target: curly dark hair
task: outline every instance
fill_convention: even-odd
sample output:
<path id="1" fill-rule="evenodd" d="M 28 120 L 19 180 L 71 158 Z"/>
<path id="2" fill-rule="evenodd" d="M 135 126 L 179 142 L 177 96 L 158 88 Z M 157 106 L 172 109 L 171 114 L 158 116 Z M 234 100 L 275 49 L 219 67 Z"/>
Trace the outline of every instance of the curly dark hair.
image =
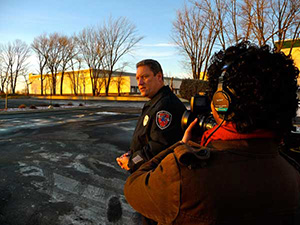
<path id="1" fill-rule="evenodd" d="M 211 98 L 217 89 L 218 81 L 225 63 L 229 65 L 227 72 L 224 77 L 223 86 L 224 90 L 232 89 L 234 94 L 230 108 L 233 115 L 227 119 L 235 124 L 238 132 L 243 133 L 247 133 L 257 129 L 270 129 L 278 133 L 284 134 L 291 131 L 293 118 L 296 116 L 296 111 L 298 107 L 297 92 L 297 79 L 299 71 L 294 65 L 293 60 L 282 53 L 272 51 L 269 46 L 259 47 L 249 42 L 244 41 L 234 46 L 228 48 L 224 51 L 220 51 L 211 58 L 210 65 L 208 69 L 208 77 L 210 90 L 209 94 Z"/>

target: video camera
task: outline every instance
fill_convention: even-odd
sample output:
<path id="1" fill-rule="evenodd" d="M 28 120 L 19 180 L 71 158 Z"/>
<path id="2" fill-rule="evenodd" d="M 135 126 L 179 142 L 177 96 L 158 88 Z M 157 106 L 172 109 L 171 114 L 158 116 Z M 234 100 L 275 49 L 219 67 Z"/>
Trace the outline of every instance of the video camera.
<path id="1" fill-rule="evenodd" d="M 211 113 L 210 102 L 210 101 L 206 95 L 199 95 L 197 94 L 191 98 L 190 105 L 190 110 L 186 110 L 183 115 L 181 121 L 181 126 L 183 130 L 186 130 L 189 125 L 197 118 L 198 118 L 198 122 L 197 126 L 193 129 L 193 133 L 201 135 L 203 134 L 203 132 L 214 127 L 216 123 Z"/>

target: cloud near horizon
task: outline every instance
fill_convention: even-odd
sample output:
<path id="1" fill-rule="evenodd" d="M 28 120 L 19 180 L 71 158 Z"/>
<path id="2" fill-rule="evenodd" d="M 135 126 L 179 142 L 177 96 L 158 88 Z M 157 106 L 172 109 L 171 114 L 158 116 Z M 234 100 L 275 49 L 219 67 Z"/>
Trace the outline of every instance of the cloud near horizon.
<path id="1" fill-rule="evenodd" d="M 154 58 L 152 57 L 159 58 L 165 58 L 170 57 L 175 55 L 174 51 L 158 51 L 160 50 L 154 51 L 150 51 L 143 49 L 130 53 L 135 57 L 148 58 Z"/>
<path id="2" fill-rule="evenodd" d="M 176 47 L 178 46 L 174 43 L 158 43 L 154 44 L 137 44 L 138 47 Z"/>
<path id="3" fill-rule="evenodd" d="M 137 48 L 130 54 L 134 56 L 134 57 L 147 58 L 165 58 L 172 57 L 177 54 L 176 51 L 176 45 L 173 43 L 159 43 L 147 44 L 143 44 L 139 43 L 138 45 L 137 43 Z"/>

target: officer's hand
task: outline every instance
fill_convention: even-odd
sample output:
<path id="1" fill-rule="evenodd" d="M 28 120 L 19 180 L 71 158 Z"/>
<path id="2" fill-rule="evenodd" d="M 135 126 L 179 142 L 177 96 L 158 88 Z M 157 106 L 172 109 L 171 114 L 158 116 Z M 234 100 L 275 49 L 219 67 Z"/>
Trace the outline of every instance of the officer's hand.
<path id="1" fill-rule="evenodd" d="M 124 154 L 117 158 L 116 159 L 116 160 L 118 164 L 122 169 L 129 170 L 128 163 L 130 156 L 130 152 L 128 152 Z"/>
<path id="2" fill-rule="evenodd" d="M 198 121 L 197 117 L 189 126 L 186 130 L 182 139 L 182 142 L 185 143 L 187 143 L 190 139 L 191 141 L 192 135 L 192 131 L 193 129 L 196 125 Z"/>

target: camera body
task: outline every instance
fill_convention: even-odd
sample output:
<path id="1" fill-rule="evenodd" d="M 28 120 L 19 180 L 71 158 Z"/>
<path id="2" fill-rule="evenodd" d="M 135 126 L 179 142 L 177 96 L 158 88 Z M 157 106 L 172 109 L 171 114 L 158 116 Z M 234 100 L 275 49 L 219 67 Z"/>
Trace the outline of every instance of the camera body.
<path id="1" fill-rule="evenodd" d="M 190 110 L 186 110 L 183 115 L 181 121 L 181 126 L 183 130 L 186 130 L 189 125 L 197 118 L 198 118 L 198 122 L 196 127 L 193 129 L 193 133 L 197 134 L 202 135 L 202 133 L 209 129 L 213 128 L 216 124 L 216 123 L 211 113 L 210 102 L 210 101 L 206 95 L 199 95 L 197 94 L 191 98 L 190 105 Z"/>

